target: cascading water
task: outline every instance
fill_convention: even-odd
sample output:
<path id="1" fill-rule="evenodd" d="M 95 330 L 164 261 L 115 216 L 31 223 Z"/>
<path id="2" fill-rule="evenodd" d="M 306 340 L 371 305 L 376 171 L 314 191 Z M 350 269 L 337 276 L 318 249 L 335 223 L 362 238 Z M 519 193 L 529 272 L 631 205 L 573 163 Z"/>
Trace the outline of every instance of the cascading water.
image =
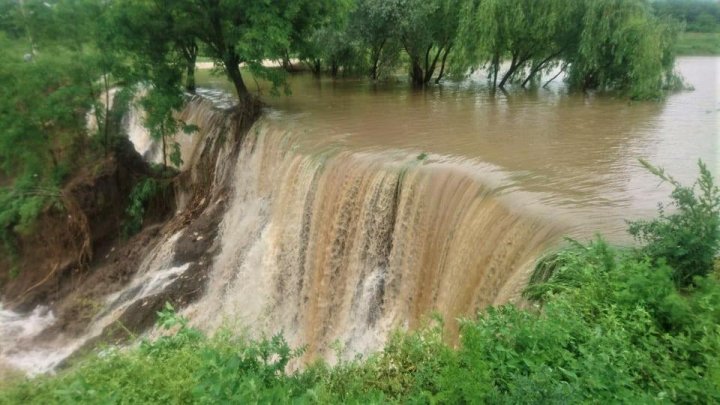
<path id="1" fill-rule="evenodd" d="M 394 154 L 331 152 L 309 155 L 292 151 L 295 136 L 269 119 L 261 119 L 252 129 L 238 157 L 233 180 L 234 194 L 221 225 L 221 250 L 214 264 L 206 295 L 185 312 L 201 329 L 212 330 L 224 325 L 238 324 L 256 334 L 283 332 L 294 345 L 307 345 L 307 356 L 329 356 L 334 342 L 340 342 L 348 355 L 377 348 L 393 327 L 414 327 L 433 310 L 450 320 L 492 303 L 510 300 L 539 251 L 559 233 L 557 228 L 515 212 L 473 176 L 468 165 L 426 161 L 402 152 Z"/>
<path id="2" fill-rule="evenodd" d="M 562 232 L 558 227 L 519 212 L 496 190 L 483 184 L 481 166 L 470 162 L 458 162 L 438 156 L 419 156 L 406 152 L 352 152 L 320 146 L 314 153 L 296 148 L 301 133 L 266 116 L 254 124 L 238 148 L 226 139 L 214 165 L 213 191 L 207 198 L 228 199 L 215 242 L 219 252 L 211 264 L 203 296 L 182 311 L 194 325 L 210 333 L 224 326 L 249 331 L 253 336 L 283 332 L 293 346 L 307 345 L 307 356 L 331 358 L 333 343 L 340 342 L 346 356 L 379 348 L 392 328 L 415 327 L 434 310 L 450 321 L 489 304 L 505 302 L 516 296 L 536 256 Z M 78 338 L 54 337 L 39 347 L 30 341 L 40 332 L 24 325 L 15 314 L 4 314 L 12 321 L 0 320 L 3 348 L 0 361 L 33 374 L 50 370 L 74 350 L 102 332 L 134 304 L 159 293 L 179 278 L 195 263 L 177 261 L 178 240 L 186 229 L 162 236 L 126 287 L 107 297 L 85 334 Z M 204 99 L 195 98 L 181 114 L 184 121 L 199 126 L 201 131 L 186 140 L 183 150 L 184 169 L 196 177 L 205 146 L 224 137 L 233 117 Z M 46 326 L 54 321 L 50 311 L 23 317 L 28 324 Z M 6 343 L 15 336 L 25 336 L 30 343 Z M 128 119 L 129 132 L 138 131 L 137 120 Z M 180 191 L 180 208 L 190 204 Z M 53 361 L 23 361 L 43 357 Z M 133 139 L 144 139 L 148 136 L 136 133 Z M 219 189 L 231 190 L 227 198 Z M 20 332 L 8 334 L 9 327 Z"/>

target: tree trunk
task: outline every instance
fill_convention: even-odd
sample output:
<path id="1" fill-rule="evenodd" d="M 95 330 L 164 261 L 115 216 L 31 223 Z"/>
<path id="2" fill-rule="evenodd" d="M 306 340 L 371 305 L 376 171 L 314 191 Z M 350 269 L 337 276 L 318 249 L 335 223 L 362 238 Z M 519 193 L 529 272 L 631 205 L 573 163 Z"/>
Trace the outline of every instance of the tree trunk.
<path id="1" fill-rule="evenodd" d="M 548 63 L 561 54 L 561 51 L 559 51 L 550 55 L 536 65 L 532 67 L 530 72 L 526 79 L 523 82 L 521 86 L 524 88 L 541 69 Z"/>
<path id="2" fill-rule="evenodd" d="M 563 73 L 567 67 L 567 64 L 566 64 L 562 66 L 562 67 L 555 76 L 554 76 L 543 85 L 543 87 L 546 87 L 553 81 Z"/>
<path id="3" fill-rule="evenodd" d="M 196 90 L 195 71 L 195 62 L 194 60 L 191 62 L 188 61 L 186 68 L 187 69 L 186 74 L 187 74 L 186 81 L 186 86 L 185 86 L 187 91 L 194 94 Z"/>
<path id="4" fill-rule="evenodd" d="M 294 69 L 290 60 L 290 57 L 288 51 L 286 50 L 283 55 L 282 60 L 282 66 L 284 70 L 290 73 L 292 73 Z"/>
<path id="5" fill-rule="evenodd" d="M 195 72 L 196 61 L 198 52 L 198 46 L 193 42 L 191 42 L 182 47 L 182 49 L 186 64 L 186 82 L 185 87 L 187 91 L 194 94 L 196 89 Z"/>
<path id="6" fill-rule="evenodd" d="M 226 57 L 224 62 L 228 77 L 235 87 L 240 103 L 243 105 L 250 95 L 242 78 L 239 66 L 240 61 L 238 56 L 231 50 Z"/>
<path id="7" fill-rule="evenodd" d="M 314 75 L 318 77 L 321 75 L 321 61 L 319 58 L 314 60 L 311 66 L 311 69 Z"/>
<path id="8" fill-rule="evenodd" d="M 446 48 L 441 62 L 441 66 L 440 71 L 435 81 L 436 84 L 439 84 L 440 80 L 442 79 L 445 73 L 446 60 L 451 49 L 452 45 L 450 45 Z"/>
<path id="9" fill-rule="evenodd" d="M 504 75 L 501 80 L 499 84 L 499 88 L 503 89 L 506 83 L 514 72 L 516 68 L 517 58 L 514 54 L 510 66 L 508 70 Z"/>
<path id="10" fill-rule="evenodd" d="M 166 138 L 164 130 L 164 125 L 161 124 L 160 130 L 161 128 L 162 146 L 163 166 L 163 168 L 167 168 L 167 163 L 166 142 Z"/>
<path id="11" fill-rule="evenodd" d="M 497 88 L 497 83 L 498 75 L 500 64 L 500 56 L 499 52 L 495 52 L 493 56 L 492 65 L 493 73 L 492 71 L 493 76 L 493 80 L 492 85 L 493 90 Z"/>
<path id="12" fill-rule="evenodd" d="M 428 65 L 427 60 L 426 61 L 426 69 L 424 77 L 424 84 L 426 84 L 430 82 L 436 68 L 439 57 L 442 51 L 442 48 L 438 48 L 438 49 L 433 59 L 432 63 Z"/>
<path id="13" fill-rule="evenodd" d="M 411 71 L 410 73 L 412 85 L 419 88 L 423 87 L 425 83 L 424 80 L 424 73 L 419 61 L 418 59 L 413 59 L 411 63 Z"/>
<path id="14" fill-rule="evenodd" d="M 377 80 L 380 74 L 379 69 L 379 64 L 384 46 L 388 39 L 384 39 L 379 43 L 372 47 L 370 56 L 371 60 L 371 64 L 370 77 L 373 80 Z"/>
<path id="15" fill-rule="evenodd" d="M 108 76 L 106 72 L 103 76 L 103 80 L 105 93 L 105 114 L 103 122 L 104 140 L 104 148 L 105 156 L 108 157 L 109 147 L 109 114 L 110 110 L 109 105 L 109 85 Z"/>
<path id="16" fill-rule="evenodd" d="M 505 74 L 502 79 L 499 85 L 500 88 L 504 88 L 505 85 L 515 72 L 527 62 L 530 56 L 523 56 L 513 55 L 513 57 L 510 68 Z"/>

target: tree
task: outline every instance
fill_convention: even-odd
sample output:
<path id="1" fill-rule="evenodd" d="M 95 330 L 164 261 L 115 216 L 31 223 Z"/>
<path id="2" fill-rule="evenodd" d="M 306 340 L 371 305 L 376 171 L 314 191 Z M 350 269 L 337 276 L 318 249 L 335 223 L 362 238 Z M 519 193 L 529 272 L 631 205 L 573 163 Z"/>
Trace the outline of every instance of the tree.
<path id="1" fill-rule="evenodd" d="M 168 0 L 128 0 L 116 3 L 111 24 L 117 44 L 131 62 L 129 68 L 123 76 L 126 86 L 139 86 L 142 95 L 140 101 L 145 113 L 145 125 L 154 139 L 162 144 L 163 166 L 168 167 L 168 154 L 173 165 L 179 166 L 181 162 L 178 143 L 172 142 L 173 150 L 168 153 L 168 143 L 180 129 L 187 129 L 185 123 L 176 119 L 175 115 L 183 106 L 185 101 L 182 89 L 182 75 L 185 71 L 189 82 L 194 88 L 194 62 L 197 52 L 194 37 L 187 30 L 187 22 L 178 17 L 176 10 L 172 9 L 174 2 Z"/>
<path id="2" fill-rule="evenodd" d="M 673 72 L 674 64 L 674 54 L 672 48 L 680 28 L 678 24 L 655 17 L 647 3 L 641 0 L 596 0 L 586 1 L 583 22 L 583 27 L 578 43 L 578 52 L 572 57 L 567 79 L 571 86 L 583 89 L 619 90 L 627 93 L 633 98 L 644 99 L 660 97 L 665 89 L 679 82 Z"/>
<path id="3" fill-rule="evenodd" d="M 564 58 L 568 58 L 576 46 L 579 35 L 578 21 L 582 19 L 582 1 L 568 0 L 541 0 L 537 1 L 525 0 L 489 0 L 469 3 L 461 23 L 460 36 L 465 46 L 463 50 L 466 63 L 473 67 L 488 63 L 492 86 L 503 88 L 509 83 L 514 81 L 518 82 L 524 87 L 545 69 L 553 66 Z M 506 71 L 499 77 L 503 57 L 508 57 L 511 61 Z"/>
<path id="4" fill-rule="evenodd" d="M 679 82 L 672 72 L 674 61 L 672 50 L 679 26 L 671 21 L 656 18 L 645 0 L 467 0 L 463 9 L 457 42 L 461 44 L 457 60 L 460 67 L 469 68 L 488 67 L 491 86 L 503 88 L 514 81 L 524 87 L 551 68 L 561 66 L 561 71 L 567 70 L 567 81 L 573 87 L 581 89 L 617 90 L 628 93 L 632 98 L 652 98 L 660 96 L 668 88 Z M 503 59 L 508 59 L 508 68 L 500 76 Z"/>
<path id="5" fill-rule="evenodd" d="M 355 2 L 347 0 L 336 2 L 336 6 L 330 9 L 323 21 L 319 21 L 312 25 L 308 24 L 311 28 L 310 32 L 306 32 L 302 38 L 293 39 L 294 52 L 311 70 L 316 75 L 320 75 L 324 65 L 334 78 L 342 70 L 346 74 L 357 70 L 364 65 L 362 54 L 362 48 L 349 27 L 350 11 Z"/>
<path id="6" fill-rule="evenodd" d="M 440 80 L 445 72 L 445 63 L 454 43 L 459 15 L 460 1 L 454 0 L 435 0 L 431 1 L 415 0 L 400 0 L 398 4 L 399 13 L 398 30 L 399 39 L 410 60 L 410 76 L 412 84 L 417 87 L 422 87 L 431 81 L 440 62 L 441 69 L 436 81 Z"/>
<path id="7" fill-rule="evenodd" d="M 253 75 L 271 81 L 275 90 L 284 84 L 285 75 L 281 72 L 263 66 L 264 60 L 281 60 L 292 47 L 293 39 L 299 38 L 329 11 L 332 3 L 324 2 L 319 6 L 311 0 L 284 0 L 262 1 L 243 0 L 239 1 L 223 0 L 181 0 L 172 3 L 173 14 L 182 20 L 192 22 L 185 25 L 191 29 L 193 34 L 204 46 L 208 54 L 222 67 L 235 88 L 241 104 L 247 104 L 251 97 L 240 71 L 240 65 L 244 63 Z M 316 14 L 312 15 L 305 12 L 309 6 Z"/>
<path id="8" fill-rule="evenodd" d="M 669 17 L 685 23 L 688 31 L 701 32 L 716 32 L 720 31 L 720 4 L 716 1 L 667 0 L 660 0 L 651 3 L 655 13 L 659 16 Z"/>
<path id="9" fill-rule="evenodd" d="M 291 54 L 298 56 L 303 59 L 312 58 L 323 50 L 324 46 L 318 47 L 316 42 L 318 30 L 334 37 L 344 30 L 348 11 L 352 4 L 352 0 L 317 0 L 313 1 L 305 1 L 301 4 L 298 12 L 291 17 L 291 24 L 292 28 L 289 46 L 284 52 L 280 60 L 283 67 L 288 71 L 292 70 L 290 59 Z"/>
<path id="10" fill-rule="evenodd" d="M 373 81 L 381 77 L 385 66 L 392 66 L 396 60 L 399 52 L 398 31 L 398 22 L 400 18 L 400 2 L 396 0 L 359 0 L 356 8 L 352 13 L 350 19 L 350 30 L 353 36 L 358 38 L 369 53 L 369 76 Z"/>

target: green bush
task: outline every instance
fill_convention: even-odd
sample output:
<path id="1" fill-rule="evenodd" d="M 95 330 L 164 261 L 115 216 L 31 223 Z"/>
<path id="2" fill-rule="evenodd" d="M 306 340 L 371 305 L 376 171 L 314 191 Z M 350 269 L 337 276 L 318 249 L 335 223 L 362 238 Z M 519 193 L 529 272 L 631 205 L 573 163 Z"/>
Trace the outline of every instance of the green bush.
<path id="1" fill-rule="evenodd" d="M 644 161 L 640 162 L 658 177 L 674 186 L 671 196 L 672 200 L 670 213 L 661 203 L 658 218 L 652 220 L 631 222 L 629 232 L 639 241 L 645 245 L 639 251 L 655 261 L 664 260 L 674 269 L 674 278 L 677 285 L 683 287 L 691 285 L 695 276 L 704 276 L 713 271 L 715 257 L 720 249 L 720 190 L 714 183 L 711 173 L 703 162 L 698 162 L 700 177 L 692 187 L 684 186 L 660 169 L 655 167 Z"/>
<path id="2" fill-rule="evenodd" d="M 151 201 L 159 195 L 164 192 L 166 185 L 160 180 L 151 177 L 147 177 L 138 182 L 132 190 L 129 198 L 129 202 L 125 212 L 126 216 L 123 230 L 124 236 L 130 236 L 136 234 L 142 228 L 145 217 L 146 210 Z"/>

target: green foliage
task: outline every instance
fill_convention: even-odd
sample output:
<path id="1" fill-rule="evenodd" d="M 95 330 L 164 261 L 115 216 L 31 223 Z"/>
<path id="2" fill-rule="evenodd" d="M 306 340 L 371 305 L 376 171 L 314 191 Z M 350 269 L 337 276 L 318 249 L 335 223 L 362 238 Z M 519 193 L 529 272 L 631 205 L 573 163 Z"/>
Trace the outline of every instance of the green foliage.
<path id="1" fill-rule="evenodd" d="M 565 346 L 568 363 L 552 363 L 560 366 L 557 372 L 575 371 L 563 379 L 572 385 L 591 383 L 583 391 L 612 402 L 618 400 L 642 401 L 661 400 L 698 402 L 715 402 L 720 394 L 720 380 L 705 377 L 714 375 L 720 347 L 717 323 L 719 314 L 715 307 L 720 289 L 717 280 L 705 278 L 700 281 L 700 287 L 688 296 L 679 293 L 674 286 L 671 269 L 663 264 L 654 264 L 629 252 L 616 252 L 600 240 L 585 246 L 580 244 L 557 254 L 555 271 L 544 284 L 532 285 L 528 290 L 529 296 L 545 302 L 541 319 L 546 318 L 553 326 L 577 322 L 575 327 L 561 327 L 566 334 L 563 342 L 561 334 L 552 339 L 558 340 L 558 346 Z M 592 381 L 580 376 L 591 376 L 600 380 Z M 578 353 L 586 359 L 579 362 Z M 596 364 L 588 363 L 591 358 Z"/>
<path id="2" fill-rule="evenodd" d="M 136 184 L 131 192 L 125 214 L 126 215 L 123 232 L 126 236 L 130 236 L 138 232 L 142 227 L 145 218 L 145 214 L 148 207 L 152 200 L 164 195 L 166 190 L 167 184 L 161 180 L 149 177 L 143 179 Z"/>
<path id="3" fill-rule="evenodd" d="M 501 87 L 516 81 L 523 86 L 539 79 L 543 72 L 548 73 L 555 67 L 567 72 L 567 81 L 573 87 L 581 89 L 619 90 L 636 99 L 659 98 L 667 89 L 677 87 L 678 81 L 673 73 L 674 63 L 673 49 L 680 27 L 676 22 L 656 16 L 645 0 L 547 0 L 538 1 L 517 0 L 467 0 L 460 18 L 458 40 L 461 45 L 456 61 L 456 69 L 474 68 L 488 66 L 491 85 Z M 508 69 L 498 78 L 502 60 L 510 61 Z"/>
<path id="4" fill-rule="evenodd" d="M 4 252 L 12 252 L 18 234 L 29 230 L 38 214 L 59 195 L 58 190 L 69 174 L 90 160 L 97 159 L 95 145 L 88 136 L 86 125 L 87 113 L 95 111 L 98 125 L 107 134 L 105 119 L 108 114 L 98 99 L 102 86 L 97 79 L 102 73 L 103 62 L 107 53 L 95 46 L 105 36 L 97 35 L 103 19 L 99 2 L 91 0 L 62 0 L 52 1 L 29 0 L 21 2 L 2 2 L 0 22 L 0 46 L 3 50 L 3 56 L 0 60 L 0 80 L 3 84 L 3 95 L 0 99 L 0 169 L 3 177 L 10 179 L 7 187 L 0 189 L 0 237 Z M 106 136 L 103 140 L 107 151 L 110 141 Z"/>
<path id="5" fill-rule="evenodd" d="M 657 15 L 669 16 L 685 23 L 687 30 L 691 32 L 720 32 L 720 4 L 715 1 L 689 0 L 658 0 L 651 3 Z"/>
<path id="6" fill-rule="evenodd" d="M 675 50 L 678 55 L 720 55 L 720 32 L 714 33 L 703 33 L 688 32 L 680 34 Z"/>
<path id="7" fill-rule="evenodd" d="M 714 182 L 712 175 L 705 164 L 699 160 L 700 177 L 692 187 L 684 186 L 663 171 L 641 160 L 642 164 L 651 172 L 674 187 L 671 196 L 672 200 L 670 212 L 660 203 L 658 218 L 648 221 L 636 221 L 630 223 L 629 232 L 639 241 L 645 245 L 639 251 L 654 260 L 663 260 L 674 269 L 674 280 L 678 286 L 683 287 L 690 285 L 696 276 L 704 276 L 713 271 L 714 261 L 720 251 L 720 190 Z"/>
<path id="8" fill-rule="evenodd" d="M 0 44 L 6 52 L 0 63 L 0 80 L 3 84 L 3 96 L 0 100 L 0 125 L 3 129 L 0 135 L 0 170 L 11 176 L 32 176 L 41 181 L 52 178 L 54 173 L 71 154 L 74 142 L 80 142 L 79 138 L 85 135 L 85 113 L 92 104 L 86 79 L 88 69 L 69 52 L 63 49 L 53 49 L 51 54 L 37 54 L 30 63 L 24 61 L 22 51 L 18 44 L 4 39 L 0 33 Z"/>
<path id="9" fill-rule="evenodd" d="M 227 337 L 223 345 L 205 348 L 200 355 L 204 365 L 197 371 L 197 384 L 193 391 L 195 402 L 203 403 L 287 402 L 293 395 L 292 384 L 286 379 L 285 370 L 289 361 L 299 356 L 302 352 L 292 350 L 280 334 L 269 339 L 265 339 L 249 344 Z"/>
<path id="10" fill-rule="evenodd" d="M 630 97 L 638 99 L 648 99 L 660 97 L 666 87 L 675 84 L 673 47 L 679 31 L 679 26 L 671 21 L 660 20 L 653 15 L 646 2 L 637 0 L 599 0 L 587 2 L 583 20 L 583 30 L 579 39 L 579 49 L 568 72 L 569 85 L 584 89 L 614 89 L 626 92 Z"/>

